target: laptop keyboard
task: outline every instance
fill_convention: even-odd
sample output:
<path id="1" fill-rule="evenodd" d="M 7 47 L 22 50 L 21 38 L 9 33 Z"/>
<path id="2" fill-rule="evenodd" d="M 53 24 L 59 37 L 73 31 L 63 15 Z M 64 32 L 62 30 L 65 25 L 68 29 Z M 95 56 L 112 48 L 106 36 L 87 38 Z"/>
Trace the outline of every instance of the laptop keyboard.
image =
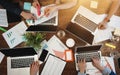
<path id="1" fill-rule="evenodd" d="M 98 52 L 94 52 L 90 53 L 81 53 L 77 55 L 76 56 L 77 60 L 77 64 L 79 60 L 85 58 L 86 60 L 86 62 L 91 62 L 93 60 L 91 58 L 95 57 L 96 58 L 100 58 L 100 53 Z"/>
<path id="2" fill-rule="evenodd" d="M 11 59 L 11 68 L 18 68 L 29 67 L 30 65 L 30 63 L 31 65 L 34 60 L 34 56 L 33 58 L 23 58 L 15 59 Z"/>
<path id="3" fill-rule="evenodd" d="M 51 19 L 46 21 L 41 24 L 46 25 L 49 24 L 47 25 L 51 24 L 55 24 L 56 20 L 56 17 L 55 17 L 51 18 Z"/>
<path id="4" fill-rule="evenodd" d="M 79 14 L 75 17 L 74 21 L 81 25 L 82 25 L 82 27 L 86 28 L 91 31 L 94 32 L 97 27 L 97 24 L 88 19 L 80 14 Z"/>

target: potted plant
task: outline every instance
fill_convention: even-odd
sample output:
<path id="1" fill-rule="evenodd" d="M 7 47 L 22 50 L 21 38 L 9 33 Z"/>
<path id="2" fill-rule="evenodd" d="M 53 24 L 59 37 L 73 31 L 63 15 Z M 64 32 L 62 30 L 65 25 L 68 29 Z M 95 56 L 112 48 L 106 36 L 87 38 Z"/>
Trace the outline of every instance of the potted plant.
<path id="1" fill-rule="evenodd" d="M 40 43 L 44 40 L 45 36 L 45 34 L 44 33 L 36 32 L 28 32 L 24 34 L 25 44 L 28 46 L 32 47 L 36 50 L 39 50 L 41 47 Z"/>

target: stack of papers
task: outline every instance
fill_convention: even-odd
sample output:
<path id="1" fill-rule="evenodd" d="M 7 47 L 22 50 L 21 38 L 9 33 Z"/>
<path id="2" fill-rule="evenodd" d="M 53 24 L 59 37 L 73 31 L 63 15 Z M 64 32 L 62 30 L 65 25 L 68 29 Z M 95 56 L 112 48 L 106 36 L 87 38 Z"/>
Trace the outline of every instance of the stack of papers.
<path id="1" fill-rule="evenodd" d="M 10 29 L 6 32 L 2 34 L 3 36 L 10 48 L 12 48 L 23 42 L 24 40 L 22 35 L 24 34 L 27 28 L 27 27 L 23 21 L 21 22 L 12 28 Z"/>

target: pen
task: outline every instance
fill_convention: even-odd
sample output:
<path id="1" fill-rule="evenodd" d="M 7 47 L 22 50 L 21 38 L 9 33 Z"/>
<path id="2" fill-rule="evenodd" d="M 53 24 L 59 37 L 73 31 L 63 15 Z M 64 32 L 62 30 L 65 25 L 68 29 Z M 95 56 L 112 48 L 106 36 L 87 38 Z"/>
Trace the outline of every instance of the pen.
<path id="1" fill-rule="evenodd" d="M 113 70 L 107 59 L 104 57 L 104 58 L 107 63 L 108 67 L 112 70 Z"/>
<path id="2" fill-rule="evenodd" d="M 40 9 L 40 5 L 37 5 L 37 13 L 39 17 L 41 13 Z"/>
<path id="3" fill-rule="evenodd" d="M 8 31 L 7 30 L 1 27 L 0 26 L 0 30 L 4 32 Z"/>

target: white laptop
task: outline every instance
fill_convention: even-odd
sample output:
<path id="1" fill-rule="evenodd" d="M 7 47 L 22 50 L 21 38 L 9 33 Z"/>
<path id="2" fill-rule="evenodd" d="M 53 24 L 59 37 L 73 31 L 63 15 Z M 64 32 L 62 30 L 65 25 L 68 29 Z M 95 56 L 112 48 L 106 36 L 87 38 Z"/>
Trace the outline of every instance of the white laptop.
<path id="1" fill-rule="evenodd" d="M 73 23 L 75 23 L 80 26 L 92 33 L 94 33 L 96 29 L 98 24 L 99 24 L 99 19 L 97 14 L 86 8 L 82 6 L 80 6 L 76 12 L 74 16 L 71 21 Z"/>
<path id="2" fill-rule="evenodd" d="M 38 60 L 38 58 L 37 54 L 34 49 L 30 47 L 25 47 L 27 48 L 20 48 L 8 49 L 4 49 L 2 50 L 1 48 L 1 52 L 7 56 L 7 75 L 30 75 L 30 64 L 34 61 Z"/>
<path id="3" fill-rule="evenodd" d="M 102 45 L 93 45 L 89 46 L 79 46 L 75 48 L 75 60 L 76 68 L 77 72 L 79 69 L 77 64 L 80 59 L 84 59 L 85 57 L 86 61 L 87 62 L 92 62 L 92 59 L 90 58 L 96 57 L 97 58 L 101 58 L 101 51 L 100 50 Z"/>

